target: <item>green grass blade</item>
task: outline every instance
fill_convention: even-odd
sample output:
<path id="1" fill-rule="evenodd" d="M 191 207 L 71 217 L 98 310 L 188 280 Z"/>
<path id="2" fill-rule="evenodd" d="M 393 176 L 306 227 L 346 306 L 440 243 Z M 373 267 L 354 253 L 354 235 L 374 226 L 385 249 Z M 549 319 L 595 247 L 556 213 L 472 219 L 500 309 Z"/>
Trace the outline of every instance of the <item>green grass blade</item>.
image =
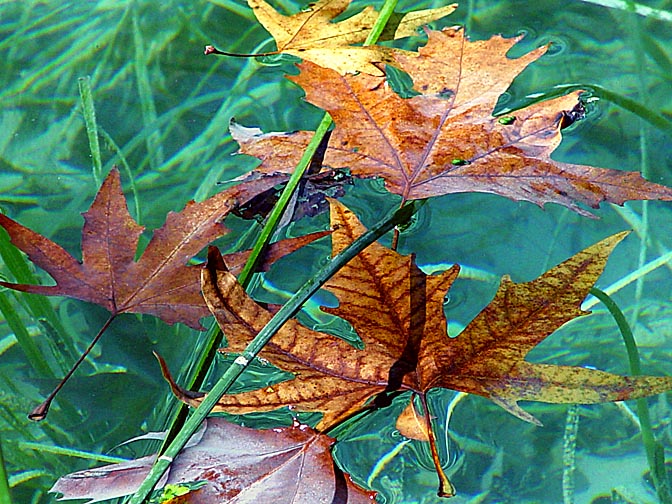
<path id="1" fill-rule="evenodd" d="M 270 241 L 279 221 L 284 213 L 293 194 L 300 182 L 302 177 L 309 165 L 321 141 L 332 124 L 332 118 L 327 114 L 325 114 L 308 146 L 304 152 L 302 157 L 285 187 L 278 201 L 269 216 L 256 242 L 245 266 L 239 276 L 240 283 L 246 288 L 255 270 L 260 256 Z"/>
<path id="2" fill-rule="evenodd" d="M 44 452 L 96 461 L 113 464 L 118 463 L 127 462 L 129 459 L 95 453 L 69 448 L 33 442 L 20 442 L 19 447 L 31 449 L 44 453 Z"/>
<path id="3" fill-rule="evenodd" d="M 375 44 L 378 39 L 384 30 L 387 23 L 394 12 L 398 2 L 397 0 L 386 0 L 382 7 L 377 19 L 363 45 L 365 46 Z"/>
<path id="4" fill-rule="evenodd" d="M 128 162 L 121 148 L 107 131 L 101 128 L 99 131 L 101 135 L 110 146 L 116 153 L 129 180 L 129 188 L 133 197 L 135 209 L 135 219 L 138 224 L 142 224 L 142 217 L 138 191 L 135 182 L 135 178 Z"/>
<path id="5" fill-rule="evenodd" d="M 27 261 L 22 254 L 11 242 L 7 233 L 4 229 L 0 229 L 0 256 L 10 272 L 13 276 L 16 282 L 28 284 L 39 284 L 37 277 L 33 273 Z M 67 347 L 68 351 L 77 356 L 79 352 L 71 340 L 71 338 L 66 337 L 67 332 L 60 318 L 58 317 L 48 299 L 44 296 L 31 295 L 29 294 L 21 297 L 31 315 L 37 320 L 46 320 L 49 324 L 58 334 Z"/>
<path id="6" fill-rule="evenodd" d="M 82 105 L 83 115 L 91 154 L 94 180 L 97 186 L 101 185 L 103 179 L 101 153 L 98 134 L 98 129 L 91 85 L 90 76 L 78 78 L 79 93 Z"/>
<path id="7" fill-rule="evenodd" d="M 2 443 L 0 438 L 0 504 L 12 504 L 10 492 L 9 478 L 6 470 L 2 448 Z"/>
<path id="8" fill-rule="evenodd" d="M 157 120 L 157 113 L 151 84 L 149 74 L 147 70 L 149 63 L 142 34 L 139 25 L 137 13 L 133 15 L 133 36 L 135 52 L 134 65 L 142 114 L 145 125 L 153 123 Z M 163 150 L 160 138 L 160 131 L 157 129 L 147 137 L 146 142 L 151 166 L 154 170 L 163 163 Z"/>
<path id="9" fill-rule="evenodd" d="M 31 337 L 23 321 L 10 302 L 4 292 L 0 292 L 0 311 L 11 329 L 18 343 L 30 364 L 41 376 L 50 377 L 54 377 L 54 374 L 43 357 L 40 350 Z"/>
<path id="10" fill-rule="evenodd" d="M 655 488 L 662 504 L 672 504 L 672 495 L 663 457 L 657 455 L 661 449 L 653 434 L 648 405 L 645 398 L 638 398 L 637 403 L 637 410 L 641 428 L 642 438 Z M 597 298 L 605 305 L 616 322 L 625 344 L 628 357 L 631 375 L 636 376 L 642 375 L 639 352 L 632 331 L 623 313 L 613 299 L 600 289 L 594 287 L 590 289 L 590 293 Z"/>

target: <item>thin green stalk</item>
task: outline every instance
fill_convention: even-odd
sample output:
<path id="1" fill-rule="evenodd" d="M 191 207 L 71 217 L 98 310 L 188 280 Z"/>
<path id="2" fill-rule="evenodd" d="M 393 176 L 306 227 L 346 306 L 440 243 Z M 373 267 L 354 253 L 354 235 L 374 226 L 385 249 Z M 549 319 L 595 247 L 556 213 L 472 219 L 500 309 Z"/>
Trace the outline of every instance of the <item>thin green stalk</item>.
<path id="1" fill-rule="evenodd" d="M 329 115 L 325 114 L 322 119 L 310 142 L 285 187 L 278 201 L 269 215 L 261 232 L 243 269 L 238 278 L 240 283 L 246 288 L 256 268 L 260 256 L 268 245 L 275 230 L 278 222 L 282 217 L 293 194 L 298 186 L 316 151 L 320 143 L 333 122 Z"/>
<path id="2" fill-rule="evenodd" d="M 8 474 L 6 470 L 2 448 L 1 439 L 0 442 L 0 504 L 12 504 L 10 492 L 9 479 Z"/>
<path id="3" fill-rule="evenodd" d="M 310 280 L 277 312 L 269 322 L 257 335 L 217 382 L 186 422 L 176 438 L 156 461 L 147 477 L 135 494 L 131 497 L 130 504 L 142 504 L 171 463 L 219 400 L 248 365 L 286 321 L 297 313 L 301 307 L 327 280 L 360 252 L 395 226 L 407 222 L 422 204 L 418 201 L 407 204 L 379 223 L 357 239 L 334 258 L 327 266 L 323 268 Z"/>
<path id="4" fill-rule="evenodd" d="M 637 411 L 640 423 L 643 442 L 647 457 L 652 479 L 661 503 L 666 504 L 672 504 L 672 495 L 666 472 L 664 457 L 661 453 L 662 447 L 654 438 L 648 405 L 645 398 L 638 398 L 637 403 Z M 638 376 L 642 374 L 638 349 L 631 329 L 623 313 L 610 296 L 600 289 L 594 287 L 590 289 L 590 293 L 597 298 L 605 305 L 616 322 L 626 347 L 631 375 Z"/>
<path id="5" fill-rule="evenodd" d="M 86 130 L 92 159 L 94 180 L 97 186 L 101 185 L 103 173 L 100 147 L 98 135 L 98 130 L 90 78 L 91 77 L 87 76 L 78 78 L 78 84 Z"/>
<path id="6" fill-rule="evenodd" d="M 128 462 L 130 459 L 125 458 L 89 452 L 75 449 L 40 443 L 23 441 L 18 444 L 22 448 L 32 449 L 40 453 L 50 453 L 84 459 L 93 460 L 110 464 Z"/>
<path id="7" fill-rule="evenodd" d="M 378 16 L 377 20 L 363 44 L 365 46 L 375 44 L 384 30 L 387 23 L 393 14 L 398 2 L 395 0 L 386 0 Z"/>
<path id="8" fill-rule="evenodd" d="M 195 364 L 193 375 L 187 386 L 188 390 L 199 389 L 204 382 L 209 369 L 222 342 L 222 338 L 223 334 L 217 322 L 214 320 L 208 330 L 203 337 L 205 342 L 197 352 L 198 360 Z M 179 408 L 174 414 L 166 435 L 159 449 L 159 454 L 162 455 L 176 438 L 183 427 L 187 419 L 190 407 L 185 404 L 180 404 Z"/>
<path id="9" fill-rule="evenodd" d="M 0 292 L 0 312 L 11 329 L 18 343 L 30 364 L 41 376 L 50 377 L 56 376 L 52 371 L 43 357 L 39 348 L 30 335 L 23 321 L 10 302 L 4 292 Z"/>
<path id="10" fill-rule="evenodd" d="M 149 58 L 138 19 L 137 10 L 134 10 L 132 19 L 134 54 L 134 66 L 138 92 L 138 97 L 140 102 L 143 120 L 145 125 L 153 123 L 157 120 L 157 114 L 155 102 L 149 75 L 147 69 L 149 65 Z M 146 139 L 146 143 L 150 165 L 154 169 L 158 168 L 163 162 L 164 158 L 163 149 L 160 139 L 160 130 L 157 128 L 148 135 Z"/>
<path id="11" fill-rule="evenodd" d="M 107 131 L 101 128 L 99 131 L 101 135 L 108 145 L 115 151 L 126 174 L 129 181 L 129 188 L 133 197 L 135 209 L 135 219 L 138 224 L 142 224 L 142 217 L 138 191 L 135 182 L 134 176 L 129 164 L 121 148 Z"/>

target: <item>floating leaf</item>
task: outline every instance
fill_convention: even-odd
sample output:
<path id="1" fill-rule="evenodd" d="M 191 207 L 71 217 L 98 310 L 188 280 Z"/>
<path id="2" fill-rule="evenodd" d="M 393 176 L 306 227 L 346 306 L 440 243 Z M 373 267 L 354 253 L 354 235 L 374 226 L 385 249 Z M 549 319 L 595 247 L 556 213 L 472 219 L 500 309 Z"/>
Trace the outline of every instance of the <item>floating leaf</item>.
<path id="1" fill-rule="evenodd" d="M 229 212 L 256 195 L 283 181 L 285 177 L 267 177 L 232 187 L 200 203 L 190 201 L 181 212 L 169 214 L 163 227 L 157 229 L 139 260 L 135 260 L 139 238 L 145 228 L 136 223 L 129 214 L 118 171 L 114 168 L 104 181 L 91 207 L 84 215 L 85 222 L 82 232 L 82 261 L 77 260 L 56 243 L 1 214 L 0 224 L 9 233 L 12 243 L 27 254 L 32 262 L 50 274 L 57 283 L 52 286 L 17 284 L 1 281 L 0 285 L 25 292 L 46 295 L 66 296 L 98 304 L 104 307 L 114 315 L 127 312 L 152 314 L 169 323 L 181 322 L 193 328 L 203 329 L 198 320 L 209 314 L 200 292 L 200 267 L 189 266 L 188 261 L 211 242 L 228 231 L 221 222 Z M 269 255 L 273 259 L 323 235 L 319 234 L 278 245 Z M 245 259 L 245 254 L 237 254 L 228 258 L 238 267 Z"/>
<path id="2" fill-rule="evenodd" d="M 672 388 L 672 377 L 624 377 L 588 368 L 528 363 L 525 359 L 527 353 L 566 322 L 584 314 L 579 306 L 603 270 L 610 252 L 627 233 L 619 233 L 586 249 L 532 281 L 518 284 L 504 276 L 497 294 L 490 304 L 455 338 L 448 338 L 443 310 L 443 299 L 459 271 L 457 265 L 441 274 L 426 275 L 415 265 L 412 256 L 405 256 L 375 243 L 358 255 L 324 285 L 338 298 L 339 307 L 324 310 L 350 321 L 366 346 L 360 351 L 336 337 L 308 329 L 291 319 L 261 352 L 261 357 L 296 375 L 294 379 L 259 390 L 223 397 L 219 404 L 221 410 L 239 414 L 291 406 L 301 411 L 319 411 L 325 413 L 318 429 L 326 429 L 362 408 L 366 400 L 383 391 L 410 390 L 422 396 L 432 388 L 441 387 L 486 396 L 523 420 L 539 423 L 516 405 L 519 400 L 532 400 L 556 403 L 596 403 L 621 400 L 656 394 Z M 212 249 L 203 276 L 203 292 L 209 306 L 229 340 L 228 352 L 240 352 L 271 317 L 271 313 L 250 299 L 226 268 L 216 250 Z M 337 254 L 365 230 L 352 213 L 338 202 L 332 202 L 333 254 Z M 200 404 L 200 396 L 176 389 L 176 393 L 192 405 Z"/>
<path id="3" fill-rule="evenodd" d="M 413 79 L 414 89 L 422 94 L 407 99 L 399 97 L 390 87 L 383 76 L 345 75 L 309 62 L 300 63 L 301 74 L 289 78 L 304 88 L 309 102 L 329 112 L 336 124 L 324 162 L 330 168 L 348 168 L 356 177 L 383 177 L 388 190 L 408 200 L 454 193 L 475 192 L 493 193 L 515 200 L 529 201 L 541 206 L 547 203 L 560 204 L 584 216 L 593 215 L 581 205 L 597 208 L 602 201 L 620 204 L 628 200 L 672 200 L 672 189 L 645 180 L 638 173 L 563 163 L 551 159 L 551 154 L 561 141 L 561 129 L 584 117 L 578 91 L 569 95 L 537 103 L 500 119 L 491 115 L 498 98 L 522 70 L 546 51 L 543 47 L 515 60 L 504 56 L 518 39 L 507 39 L 497 36 L 485 41 L 468 42 L 461 30 L 430 31 L 428 44 L 419 50 L 419 55 L 398 53 L 397 62 Z M 246 141 L 240 150 L 263 159 L 261 169 L 270 172 L 278 170 L 275 158 L 267 157 L 271 150 L 283 153 L 283 163 L 294 164 L 289 158 L 291 150 L 280 146 L 283 141 L 298 150 L 307 143 L 308 133 L 301 132 L 283 136 L 259 137 L 257 142 Z"/>
<path id="4" fill-rule="evenodd" d="M 310 5 L 304 10 L 291 16 L 283 16 L 263 0 L 248 0 L 248 4 L 253 10 L 260 23 L 266 28 L 276 41 L 278 50 L 335 70 L 340 73 L 353 73 L 359 71 L 381 76 L 382 72 L 374 63 L 394 63 L 395 51 L 388 47 L 374 46 L 357 46 L 365 41 L 379 15 L 370 5 L 359 13 L 339 22 L 331 22 L 348 8 L 350 0 L 321 0 Z M 413 36 L 418 27 L 447 15 L 455 10 L 456 3 L 440 8 L 413 12 L 405 15 L 395 15 L 380 40 Z"/>

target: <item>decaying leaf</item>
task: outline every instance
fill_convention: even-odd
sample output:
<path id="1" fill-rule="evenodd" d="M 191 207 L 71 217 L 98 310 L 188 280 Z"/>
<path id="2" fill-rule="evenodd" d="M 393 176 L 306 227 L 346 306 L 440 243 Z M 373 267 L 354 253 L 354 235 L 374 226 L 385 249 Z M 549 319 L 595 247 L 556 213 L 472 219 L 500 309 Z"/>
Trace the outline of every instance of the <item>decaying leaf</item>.
<path id="1" fill-rule="evenodd" d="M 260 356 L 281 368 L 295 374 L 295 378 L 261 390 L 222 397 L 218 409 L 234 413 L 246 413 L 290 406 L 300 411 L 321 411 L 324 415 L 317 429 L 328 428 L 360 409 L 369 398 L 383 391 L 410 390 L 422 395 L 436 386 L 486 396 L 511 413 L 527 421 L 539 423 L 516 404 L 520 399 L 558 403 L 596 403 L 621 400 L 656 394 L 672 388 L 672 377 L 624 377 L 588 368 L 528 363 L 525 359 L 526 354 L 564 323 L 583 314 L 579 306 L 602 271 L 611 251 L 627 233 L 620 233 L 595 244 L 530 282 L 518 284 L 505 277 L 495 298 L 455 339 L 447 336 L 443 304 L 444 296 L 460 270 L 457 266 L 437 275 L 426 275 L 415 265 L 412 256 L 404 256 L 375 243 L 352 260 L 324 286 L 339 299 L 339 307 L 325 310 L 350 321 L 366 346 L 361 352 L 336 337 L 307 329 L 291 319 L 261 352 Z M 270 318 L 271 314 L 251 300 L 224 266 L 216 251 L 210 251 L 208 267 L 203 272 L 203 292 L 209 306 L 229 340 L 228 352 L 240 352 Z M 337 254 L 365 230 L 356 217 L 338 202 L 332 202 L 333 254 Z M 174 385 L 176 393 L 187 402 L 196 406 L 202 399 L 185 393 Z"/>
<path id="2" fill-rule="evenodd" d="M 309 102 L 329 112 L 336 124 L 324 162 L 330 168 L 349 168 L 354 177 L 383 177 L 388 189 L 408 200 L 461 192 L 479 192 L 492 193 L 516 200 L 526 200 L 541 206 L 550 202 L 565 206 L 582 215 L 592 216 L 582 205 L 597 208 L 602 201 L 620 204 L 628 200 L 672 200 L 672 189 L 646 181 L 638 173 L 562 163 L 552 160 L 549 156 L 561 141 L 561 129 L 570 122 L 581 118 L 578 92 L 536 104 L 499 119 L 491 115 L 496 102 L 516 75 L 545 52 L 543 47 L 517 59 L 507 59 L 505 54 L 518 39 L 506 39 L 496 36 L 486 41 L 469 42 L 461 30 L 430 31 L 428 44 L 416 54 L 397 54 L 397 62 L 413 79 L 414 89 L 422 94 L 407 99 L 401 98 L 387 85 L 385 77 L 366 75 L 343 75 L 310 62 L 300 63 L 301 74 L 289 78 L 304 88 Z M 305 132 L 287 136 L 259 137 L 257 142 L 249 141 L 241 145 L 241 151 L 264 159 L 261 169 L 270 172 L 278 170 L 274 158 L 265 156 L 263 152 L 282 152 L 285 162 L 294 165 L 296 160 L 289 160 L 290 151 L 278 145 L 286 140 L 298 153 L 311 137 Z"/>
<path id="3" fill-rule="evenodd" d="M 322 139 L 292 198 L 283 216 L 282 222 L 287 223 L 297 220 L 305 216 L 314 217 L 329 210 L 327 197 L 336 198 L 342 197 L 345 193 L 344 186 L 353 183 L 350 175 L 344 170 L 323 170 L 323 160 L 328 144 L 331 130 Z M 259 194 L 243 205 L 234 210 L 235 214 L 247 219 L 256 218 L 266 218 L 275 205 L 286 185 L 282 184 Z M 230 133 L 235 140 L 240 143 L 253 142 L 262 132 L 257 128 L 247 128 L 238 124 L 233 119 L 230 123 Z M 267 176 L 277 177 L 280 173 L 265 174 L 263 170 L 255 170 L 241 179 L 245 181 Z M 294 165 L 285 165 L 280 172 L 289 174 L 294 169 Z M 282 156 L 281 151 L 273 153 L 274 156 Z"/>
<path id="4" fill-rule="evenodd" d="M 330 504 L 337 502 L 345 504 L 362 504 L 375 502 L 375 492 L 364 490 L 357 486 L 335 466 L 330 451 L 333 439 L 302 424 L 266 430 L 256 430 L 236 425 L 219 418 L 208 418 L 200 441 L 184 449 L 172 463 L 168 475 L 158 486 L 205 480 L 207 485 L 190 492 L 180 501 L 192 504 L 223 504 L 227 503 Z M 61 499 L 90 499 L 90 503 L 126 495 L 135 491 L 151 468 L 154 456 L 136 460 L 73 473 L 60 478 L 50 491 L 63 494 Z"/>
<path id="5" fill-rule="evenodd" d="M 129 461 L 76 472 L 60 477 L 49 491 L 62 494 L 59 500 L 82 499 L 88 499 L 85 504 L 90 504 L 120 497 L 134 493 L 148 474 L 156 456 L 148 456 Z M 166 484 L 167 478 L 165 474 L 158 485 L 159 488 Z"/>
<path id="6" fill-rule="evenodd" d="M 114 315 L 127 312 L 154 314 L 169 323 L 181 322 L 193 328 L 202 328 L 198 320 L 209 313 L 200 293 L 200 267 L 188 266 L 187 261 L 218 237 L 227 232 L 221 221 L 232 209 L 282 181 L 285 177 L 267 177 L 230 188 L 200 203 L 189 202 L 182 212 L 169 214 L 163 227 L 157 230 L 139 260 L 134 260 L 139 238 L 144 228 L 136 223 L 129 213 L 122 190 L 118 171 L 113 169 L 102 185 L 90 209 L 84 214 L 85 222 L 82 232 L 82 261 L 77 260 L 56 243 L 1 214 L 0 224 L 9 233 L 12 243 L 27 254 L 32 262 L 50 274 L 57 283 L 52 286 L 17 284 L 2 281 L 0 285 L 25 292 L 47 295 L 66 296 L 99 304 L 107 309 Z M 279 244 L 269 253 L 272 260 L 321 236 L 313 235 L 296 241 Z M 228 257 L 238 268 L 245 262 L 245 254 L 241 253 Z"/>
<path id="7" fill-rule="evenodd" d="M 378 13 L 370 5 L 359 13 L 339 22 L 332 21 L 347 9 L 351 0 L 321 0 L 310 5 L 304 10 L 291 16 L 283 16 L 263 0 L 248 0 L 248 4 L 253 10 L 258 20 L 275 39 L 278 51 L 290 54 L 342 73 L 352 73 L 360 71 L 376 75 L 382 75 L 382 71 L 374 63 L 394 63 L 394 49 L 378 46 L 355 46 L 364 42 L 378 17 Z M 414 35 L 417 28 L 425 24 L 448 15 L 455 10 L 457 5 L 453 4 L 440 8 L 413 12 L 408 14 L 394 16 L 380 40 L 401 38 Z"/>

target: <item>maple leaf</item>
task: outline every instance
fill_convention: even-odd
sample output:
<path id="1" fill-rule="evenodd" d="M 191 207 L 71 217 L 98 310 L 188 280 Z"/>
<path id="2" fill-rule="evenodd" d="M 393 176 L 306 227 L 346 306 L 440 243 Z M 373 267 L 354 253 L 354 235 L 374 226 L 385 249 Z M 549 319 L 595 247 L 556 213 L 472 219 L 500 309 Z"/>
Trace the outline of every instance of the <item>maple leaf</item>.
<path id="1" fill-rule="evenodd" d="M 259 355 L 280 368 L 295 373 L 295 378 L 260 390 L 225 396 L 220 401 L 216 410 L 240 414 L 289 406 L 301 411 L 320 411 L 324 415 L 316 428 L 327 429 L 360 409 L 369 398 L 383 391 L 410 390 L 422 395 L 436 386 L 486 396 L 522 420 L 539 423 L 516 404 L 520 399 L 557 403 L 595 403 L 628 399 L 659 393 L 672 388 L 672 377 L 625 377 L 587 368 L 529 363 L 525 359 L 526 354 L 564 323 L 585 313 L 578 308 L 603 269 L 610 252 L 626 233 L 620 233 L 589 247 L 531 282 L 516 284 L 505 276 L 493 301 L 455 339 L 447 336 L 442 301 L 459 272 L 458 265 L 438 275 L 425 275 L 415 264 L 412 256 L 403 256 L 375 242 L 353 259 L 323 286 L 339 299 L 339 307 L 325 310 L 350 321 L 364 343 L 364 350 L 358 351 L 341 339 L 305 328 L 294 320 L 288 321 Z M 209 254 L 208 267 L 203 272 L 203 295 L 229 341 L 227 352 L 239 352 L 271 318 L 271 314 L 248 297 L 213 248 Z M 337 254 L 365 230 L 355 216 L 338 202 L 332 200 L 333 254 Z M 182 390 L 172 382 L 174 392 L 183 400 L 193 405 L 200 404 L 201 397 Z"/>
<path id="2" fill-rule="evenodd" d="M 311 4 L 304 10 L 292 16 L 283 16 L 263 0 L 248 0 L 248 4 L 253 10 L 258 20 L 274 38 L 279 52 L 284 52 L 335 70 L 340 73 L 352 73 L 360 71 L 375 75 L 382 75 L 382 71 L 373 63 L 394 63 L 395 49 L 378 46 L 354 46 L 364 42 L 379 15 L 370 5 L 359 13 L 339 22 L 331 21 L 345 11 L 351 0 L 322 0 Z M 418 27 L 452 13 L 456 7 L 456 3 L 441 8 L 417 11 L 404 15 L 395 15 L 380 40 L 404 38 L 413 35 Z"/>
<path id="3" fill-rule="evenodd" d="M 179 454 L 171 465 L 169 475 L 161 481 L 160 486 L 205 480 L 206 485 L 190 492 L 180 502 L 204 504 L 267 502 L 286 504 L 324 503 L 362 504 L 375 502 L 375 492 L 364 490 L 357 486 L 335 466 L 330 451 L 334 439 L 297 422 L 293 426 L 262 430 L 256 430 L 236 425 L 219 418 L 208 418 L 200 438 L 194 440 Z M 89 503 L 120 497 L 135 492 L 150 469 L 155 457 L 150 456 L 127 462 L 76 472 L 59 478 L 50 491 L 64 494 L 60 499 L 89 499 Z"/>
<path id="4" fill-rule="evenodd" d="M 516 59 L 507 59 L 505 54 L 518 39 L 507 39 L 497 36 L 485 41 L 468 42 L 461 30 L 429 31 L 429 41 L 416 55 L 401 53 L 397 55 L 398 64 L 412 77 L 415 89 L 420 95 L 405 99 L 396 94 L 382 77 L 361 74 L 343 76 L 332 70 L 307 62 L 300 64 L 301 74 L 288 78 L 303 87 L 309 102 L 329 112 L 336 125 L 323 163 L 332 168 L 349 168 L 354 177 L 383 177 L 388 190 L 408 200 L 461 192 L 493 193 L 515 200 L 526 200 L 541 206 L 550 202 L 565 206 L 584 216 L 593 216 L 582 205 L 597 208 L 602 201 L 620 204 L 627 200 L 649 199 L 672 200 L 672 189 L 646 181 L 637 173 L 556 162 L 549 157 L 561 140 L 561 129 L 583 115 L 578 92 L 532 105 L 504 119 L 490 115 L 498 98 L 521 71 L 546 51 L 542 47 Z M 243 142 L 240 151 L 263 159 L 260 169 L 267 172 L 279 171 L 275 159 L 264 154 L 273 151 L 293 167 L 290 151 L 306 145 L 310 138 L 309 131 L 291 135 L 258 135 Z"/>
<path id="5" fill-rule="evenodd" d="M 85 222 L 82 232 L 82 261 L 77 260 L 56 243 L 1 214 L 0 224 L 9 233 L 12 243 L 27 254 L 32 262 L 50 274 L 57 283 L 53 286 L 17 284 L 1 281 L 0 285 L 25 292 L 46 295 L 67 296 L 102 305 L 114 315 L 127 312 L 152 314 L 171 324 L 181 322 L 193 328 L 203 329 L 198 320 L 210 314 L 200 294 L 200 267 L 187 266 L 187 261 L 218 237 L 226 233 L 226 229 L 221 222 L 231 210 L 286 178 L 269 177 L 232 187 L 200 203 L 189 202 L 181 212 L 169 214 L 163 227 L 157 230 L 138 261 L 134 260 L 140 236 L 145 228 L 136 223 L 130 215 L 121 187 L 119 172 L 114 168 L 106 178 L 89 210 L 84 215 Z M 279 245 L 273 259 L 306 242 L 302 238 L 297 242 Z M 238 265 L 245 260 L 244 255 L 238 254 L 229 258 Z"/>

